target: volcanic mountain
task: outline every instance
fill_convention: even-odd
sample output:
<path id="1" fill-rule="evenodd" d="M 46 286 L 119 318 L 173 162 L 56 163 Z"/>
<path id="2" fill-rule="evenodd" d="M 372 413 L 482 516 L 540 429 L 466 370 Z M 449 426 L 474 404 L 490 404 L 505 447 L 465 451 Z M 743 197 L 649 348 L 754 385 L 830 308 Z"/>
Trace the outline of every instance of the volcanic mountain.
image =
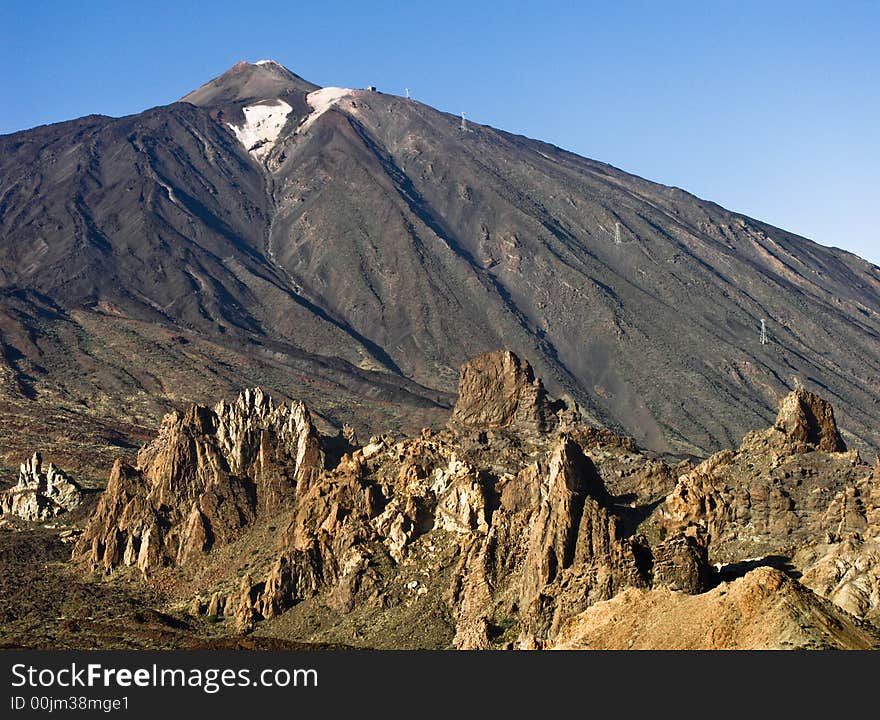
<path id="1" fill-rule="evenodd" d="M 851 446 L 880 447 L 880 268 L 841 250 L 828 248 L 670 187 L 662 186 L 548 144 L 460 119 L 411 99 L 368 89 L 318 88 L 273 61 L 242 62 L 177 102 L 123 118 L 91 116 L 0 137 L 0 454 L 29 455 L 35 439 L 67 468 L 106 473 L 109 455 L 135 446 L 168 408 L 230 395 L 257 383 L 281 397 L 304 400 L 325 427 L 351 419 L 362 434 L 443 425 L 449 416 L 460 364 L 482 351 L 506 346 L 527 358 L 550 390 L 597 422 L 627 433 L 651 451 L 700 456 L 737 442 L 747 430 L 772 421 L 779 400 L 798 384 L 820 390 L 836 407 Z"/>

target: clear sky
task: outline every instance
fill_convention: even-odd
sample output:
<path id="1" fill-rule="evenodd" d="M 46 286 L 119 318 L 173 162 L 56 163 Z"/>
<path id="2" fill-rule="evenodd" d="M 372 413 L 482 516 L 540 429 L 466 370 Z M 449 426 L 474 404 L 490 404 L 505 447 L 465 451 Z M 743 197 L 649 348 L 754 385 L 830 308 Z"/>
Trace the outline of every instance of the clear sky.
<path id="1" fill-rule="evenodd" d="M 123 115 L 175 100 L 240 60 L 274 59 L 320 85 L 367 86 L 401 94 L 409 86 L 416 98 L 450 112 L 466 111 L 470 119 L 544 140 L 656 181 L 670 184 L 828 245 L 841 246 L 880 264 L 880 0 L 753 0 L 553 2 L 337 2 L 253 1 L 169 2 L 0 0 L 0 134 L 92 113 Z"/>

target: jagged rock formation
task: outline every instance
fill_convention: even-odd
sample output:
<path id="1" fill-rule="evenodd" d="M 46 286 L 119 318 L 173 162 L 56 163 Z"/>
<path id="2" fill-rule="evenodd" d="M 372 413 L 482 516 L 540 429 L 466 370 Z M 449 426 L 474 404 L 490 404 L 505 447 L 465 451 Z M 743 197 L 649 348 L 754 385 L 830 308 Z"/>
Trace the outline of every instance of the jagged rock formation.
<path id="1" fill-rule="evenodd" d="M 553 638 L 564 619 L 628 587 L 672 586 L 691 593 L 706 589 L 710 572 L 704 547 L 693 537 L 674 537 L 652 548 L 645 538 L 633 534 L 584 449 L 565 431 L 552 433 L 551 405 L 523 361 L 507 352 L 481 356 L 462 370 L 462 392 L 450 423 L 454 430 L 398 442 L 388 437 L 374 437 L 366 446 L 343 456 L 336 468 L 323 474 L 296 501 L 293 516 L 279 542 L 281 552 L 262 580 L 254 581 L 251 576 L 200 606 L 206 613 L 228 617 L 238 630 L 251 630 L 260 620 L 270 620 L 316 596 L 335 613 L 342 614 L 418 602 L 433 592 L 441 594 L 454 619 L 453 645 L 463 649 L 504 646 L 543 647 Z M 484 418 L 494 418 L 494 429 L 507 433 L 498 440 L 498 460 L 508 469 L 495 476 L 465 458 L 458 430 L 473 431 L 478 427 L 461 421 L 472 414 L 482 391 L 491 399 Z M 406 579 L 413 564 L 422 562 L 445 581 L 433 590 L 418 579 Z M 632 444 L 617 438 L 607 445 L 590 432 L 590 450 L 632 450 Z M 472 380 L 488 367 L 488 379 Z M 495 454 L 491 439 L 483 453 Z"/>
<path id="2" fill-rule="evenodd" d="M 212 409 L 194 405 L 186 413 L 172 412 L 165 417 L 157 438 L 140 451 L 136 468 L 119 461 L 113 467 L 108 485 L 95 514 L 75 548 L 75 554 L 107 569 L 123 565 L 137 565 L 144 573 L 168 565 L 179 565 L 234 539 L 240 530 L 262 515 L 270 515 L 293 501 L 295 495 L 306 491 L 310 482 L 323 467 L 323 452 L 307 409 L 300 403 L 277 405 L 259 389 L 244 391 L 234 403 L 221 402 Z"/>
<path id="3" fill-rule="evenodd" d="M 157 439 L 142 449 L 136 469 L 118 463 L 96 513 L 74 551 L 104 569 L 137 564 L 148 576 L 166 566 L 161 587 L 178 587 L 178 600 L 196 614 L 225 620 L 234 632 L 281 633 L 336 642 L 461 648 L 536 648 L 597 643 L 597 606 L 642 608 L 645 622 L 663 609 L 682 615 L 692 611 L 711 625 L 713 646 L 749 646 L 763 612 L 777 624 L 767 645 L 864 647 L 877 639 L 854 619 L 837 634 L 818 626 L 838 622 L 844 611 L 868 618 L 877 606 L 877 478 L 855 453 L 843 451 L 831 409 L 819 397 L 798 391 L 782 402 L 779 421 L 770 430 L 749 434 L 739 451 L 725 451 L 694 468 L 685 462 L 674 467 L 641 454 L 631 439 L 584 425 L 575 412 L 551 402 L 525 362 L 507 351 L 482 355 L 461 369 L 461 392 L 447 429 L 406 439 L 377 434 L 359 448 L 351 427 L 331 438 L 317 435 L 302 404 L 276 407 L 261 391 L 246 392 L 234 403 L 169 415 Z M 777 566 L 804 573 L 804 583 L 766 571 L 774 553 Z M 710 621 L 713 611 L 735 624 L 726 635 Z M 816 628 L 799 633 L 790 629 L 805 617 L 818 617 Z M 719 582 L 744 574 L 747 578 L 729 585 L 730 597 L 713 589 Z M 387 639 L 390 628 L 409 629 L 406 641 Z M 803 583 L 843 608 L 835 611 Z M 701 645 L 695 636 L 684 634 L 680 643 Z M 186 565 L 185 583 L 175 568 Z"/>
<path id="4" fill-rule="evenodd" d="M 723 562 L 770 553 L 797 542 L 839 533 L 841 519 L 832 512 L 832 499 L 860 480 L 869 471 L 855 451 L 848 452 L 840 437 L 831 408 L 823 399 L 799 389 L 782 400 L 776 425 L 765 431 L 749 433 L 738 451 L 727 450 L 715 455 L 681 477 L 659 512 L 660 523 L 669 530 L 696 524 L 704 528 L 711 538 L 713 557 Z"/>
<path id="5" fill-rule="evenodd" d="M 542 459 L 526 467 L 499 488 L 498 508 L 493 512 L 488 533 L 472 537 L 455 572 L 451 598 L 457 612 L 455 645 L 461 649 L 490 648 L 498 617 L 518 616 L 519 634 L 515 641 L 521 647 L 538 647 L 555 632 L 561 618 L 597 600 L 609 597 L 622 586 L 650 584 L 650 560 L 640 556 L 641 544 L 624 536 L 620 522 L 610 508 L 609 498 L 591 462 L 570 438 L 562 434 L 553 442 Z"/>
<path id="6" fill-rule="evenodd" d="M 0 511 L 4 514 L 12 514 L 29 521 L 42 521 L 73 509 L 79 505 L 82 499 L 80 486 L 51 462 L 44 469 L 42 463 L 42 455 L 36 451 L 29 460 L 21 464 L 17 484 L 0 494 Z"/>
<path id="7" fill-rule="evenodd" d="M 447 431 L 398 442 L 388 436 L 375 436 L 364 446 L 342 455 L 336 467 L 295 486 L 289 505 L 274 503 L 266 515 L 292 514 L 278 541 L 279 553 L 260 580 L 249 572 L 223 590 L 206 591 L 196 608 L 207 615 L 226 618 L 244 632 L 319 594 L 336 613 L 403 602 L 397 592 L 423 597 L 430 591 L 418 580 L 408 580 L 398 591 L 391 589 L 419 553 L 444 553 L 449 559 L 435 569 L 446 577 L 444 599 L 455 619 L 454 645 L 463 648 L 491 647 L 506 643 L 524 647 L 544 647 L 564 619 L 626 587 L 674 586 L 695 593 L 704 587 L 709 565 L 693 538 L 672 538 L 652 549 L 644 537 L 635 536 L 587 452 L 634 454 L 633 442 L 584 428 L 570 431 L 571 418 L 564 424 L 527 364 L 507 351 L 483 355 L 462 368 L 461 393 Z M 201 407 L 165 420 L 159 438 L 141 452 L 137 471 L 117 465 L 95 518 L 78 544 L 78 552 L 107 567 L 136 563 L 146 570 L 166 564 L 183 564 L 202 555 L 217 535 L 217 518 L 180 489 L 194 485 L 201 491 L 208 483 L 192 479 L 204 473 L 185 441 L 194 426 L 210 448 L 222 444 L 226 405 L 210 413 Z M 152 542 L 158 503 L 175 518 L 158 543 Z M 491 473 L 481 468 L 473 442 L 495 460 Z M 244 531 L 243 524 L 225 522 L 227 544 Z M 477 416 L 501 434 L 481 439 Z M 175 464 L 167 459 L 171 452 L 184 457 Z M 235 501 L 236 494 L 224 486 L 223 495 Z M 247 456 L 248 442 L 234 444 Z M 150 490 L 137 493 L 136 486 L 143 481 Z M 180 468 L 173 482 L 169 467 Z M 253 522 L 249 505 L 242 512 Z M 656 473 L 656 462 L 645 476 Z"/>

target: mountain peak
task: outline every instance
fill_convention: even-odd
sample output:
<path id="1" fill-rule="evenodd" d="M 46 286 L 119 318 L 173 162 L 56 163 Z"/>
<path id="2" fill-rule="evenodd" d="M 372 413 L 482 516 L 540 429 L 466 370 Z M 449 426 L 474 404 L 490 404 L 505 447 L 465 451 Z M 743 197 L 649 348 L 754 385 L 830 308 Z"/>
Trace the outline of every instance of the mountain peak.
<path id="1" fill-rule="evenodd" d="M 281 72 L 290 76 L 297 77 L 292 72 L 281 63 L 272 59 L 263 59 L 255 62 L 251 62 L 246 60 L 242 60 L 235 63 L 224 75 L 228 73 L 235 73 L 249 70 L 261 69 L 269 71 Z"/>
<path id="2" fill-rule="evenodd" d="M 254 63 L 247 61 L 239 61 L 225 72 L 199 88 L 184 96 L 181 101 L 203 106 L 220 106 L 253 100 L 280 99 L 295 95 L 303 96 L 319 87 L 296 75 L 276 60 L 261 60 Z"/>

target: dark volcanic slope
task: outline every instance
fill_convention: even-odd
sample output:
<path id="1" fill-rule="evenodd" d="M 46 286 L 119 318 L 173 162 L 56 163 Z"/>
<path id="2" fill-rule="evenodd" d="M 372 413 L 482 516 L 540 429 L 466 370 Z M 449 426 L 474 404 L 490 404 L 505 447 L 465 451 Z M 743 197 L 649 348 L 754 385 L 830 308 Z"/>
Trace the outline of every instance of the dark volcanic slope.
<path id="1" fill-rule="evenodd" d="M 53 308 L 32 321 L 16 310 L 20 328 L 1 327 L 7 392 L 25 390 L 95 407 L 98 397 L 128 413 L 132 397 L 146 394 L 157 402 L 199 399 L 252 382 L 268 362 L 277 367 L 263 382 L 294 397 L 305 380 L 332 366 L 335 381 L 308 401 L 332 421 L 345 416 L 339 405 L 363 405 L 358 421 L 374 430 L 389 417 L 372 415 L 371 387 L 382 386 L 381 400 L 401 404 L 399 423 L 432 422 L 442 416 L 460 364 L 478 352 L 504 345 L 529 358 L 554 392 L 568 391 L 599 420 L 622 427 L 651 449 L 701 453 L 737 442 L 747 429 L 771 421 L 778 397 L 793 386 L 796 375 L 831 399 L 859 445 L 880 447 L 880 269 L 847 253 L 821 246 L 688 195 L 548 145 L 471 123 L 463 133 L 457 119 L 414 101 L 364 90 L 341 95 L 325 113 L 312 112 L 335 95 L 311 85 L 275 63 L 244 63 L 176 103 L 122 119 L 92 117 L 0 137 L 0 283 L 8 298 Z M 157 347 L 158 328 L 197 344 L 200 352 L 178 359 L 170 376 L 148 365 L 134 372 L 122 361 L 112 378 L 99 366 L 84 382 L 62 343 L 49 347 L 43 339 L 68 323 L 97 346 L 138 336 L 141 348 Z M 281 100 L 291 109 L 278 121 L 280 138 L 246 148 L 229 128 Z M 250 377 L 237 383 L 234 371 L 213 376 L 210 346 L 235 355 Z M 771 343 L 759 344 L 760 319 L 767 318 Z M 59 389 L 58 373 L 70 379 Z"/>

